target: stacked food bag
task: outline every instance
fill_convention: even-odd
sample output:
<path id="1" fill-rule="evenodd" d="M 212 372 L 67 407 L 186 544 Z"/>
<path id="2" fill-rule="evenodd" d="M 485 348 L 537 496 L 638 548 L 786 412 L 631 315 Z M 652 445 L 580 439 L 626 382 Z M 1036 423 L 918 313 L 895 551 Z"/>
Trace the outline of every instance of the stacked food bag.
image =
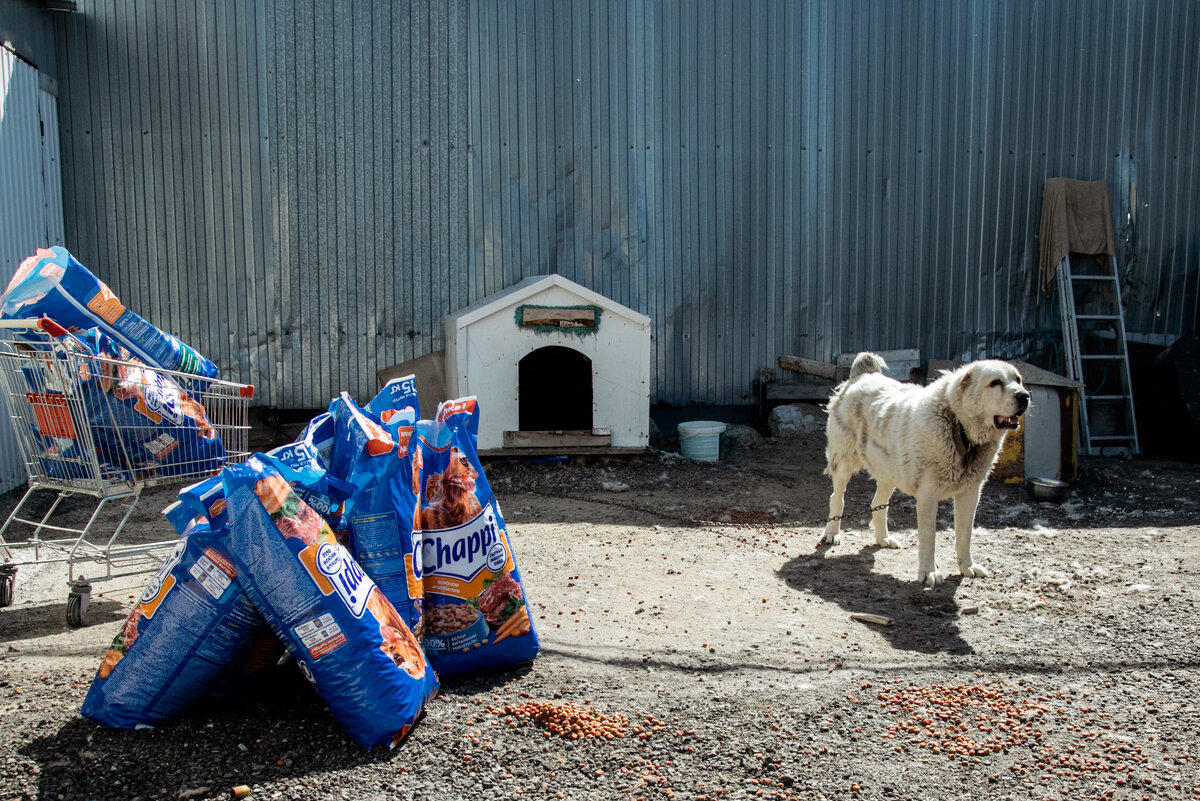
<path id="1" fill-rule="evenodd" d="M 64 248 L 41 249 L 21 263 L 0 300 L 0 319 L 48 317 L 71 332 L 95 329 L 115 341 L 145 364 L 210 378 L 218 377 L 218 369 L 214 363 L 175 337 L 157 328 L 127 308 L 111 290 Z"/>
<path id="2" fill-rule="evenodd" d="M 201 475 L 223 465 L 226 452 L 200 401 L 219 373 L 215 364 L 183 342 L 160 330 L 124 306 L 114 293 L 64 248 L 41 249 L 22 262 L 0 299 L 0 319 L 46 318 L 53 323 L 35 331 L 15 334 L 30 340 L 30 347 L 45 347 L 47 332 L 62 342 L 62 349 L 47 350 L 43 370 L 24 369 L 27 389 L 50 404 L 49 395 L 60 395 L 77 384 L 83 406 L 83 419 L 76 421 L 92 430 L 97 461 L 105 476 L 120 480 Z M 69 418 L 30 418 L 31 431 L 43 454 L 43 470 L 53 478 L 68 479 L 79 476 L 77 463 L 90 461 L 92 454 L 82 453 Z M 67 375 L 66 353 L 80 366 L 78 375 Z"/>
<path id="3" fill-rule="evenodd" d="M 84 704 L 83 714 L 103 725 L 126 728 L 159 724 L 213 694 L 228 694 L 245 685 L 269 657 L 285 648 L 350 736 L 365 747 L 396 745 L 438 690 L 438 677 L 531 662 L 539 648 L 506 526 L 477 454 L 478 407 L 473 397 L 441 404 L 434 420 L 418 420 L 415 378 L 395 380 L 365 407 L 344 393 L 306 427 L 299 439 L 181 491 L 166 517 L 181 533 L 180 545 L 155 576 L 105 658 Z"/>

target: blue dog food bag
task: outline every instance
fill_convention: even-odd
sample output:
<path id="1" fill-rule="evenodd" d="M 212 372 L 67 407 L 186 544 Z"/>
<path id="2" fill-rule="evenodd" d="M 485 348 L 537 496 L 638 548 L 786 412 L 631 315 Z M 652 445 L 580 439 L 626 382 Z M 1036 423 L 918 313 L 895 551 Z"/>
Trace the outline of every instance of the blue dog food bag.
<path id="1" fill-rule="evenodd" d="M 322 517 L 299 498 L 280 473 L 256 456 L 244 464 L 228 467 L 222 473 L 229 516 L 229 547 L 242 586 L 351 738 L 365 747 L 394 746 L 407 733 L 439 686 L 437 677 L 404 619 L 342 545 Z"/>
<path id="2" fill-rule="evenodd" d="M 354 490 L 354 486 L 343 480 L 328 466 L 332 453 L 332 440 L 334 432 L 334 421 L 332 415 L 324 413 L 311 420 L 297 441 L 276 448 L 257 457 L 282 475 L 301 500 L 319 514 L 332 528 L 339 542 L 346 543 L 345 523 L 343 519 L 345 501 Z"/>
<path id="3" fill-rule="evenodd" d="M 104 726 L 127 729 L 154 726 L 176 717 L 204 698 L 233 672 L 242 671 L 261 637 L 270 631 L 237 582 L 237 573 L 221 532 L 213 529 L 207 522 L 193 520 L 186 525 L 179 541 L 148 584 L 139 601 L 105 655 L 83 703 L 81 714 Z"/>
<path id="4" fill-rule="evenodd" d="M 69 330 L 99 328 L 148 365 L 213 378 L 219 374 L 215 364 L 175 337 L 160 330 L 124 306 L 111 290 L 64 248 L 58 246 L 48 249 L 38 249 L 36 253 L 22 262 L 0 300 L 0 319 L 13 319 L 46 316 Z"/>
<path id="5" fill-rule="evenodd" d="M 476 670 L 511 666 L 532 661 L 540 650 L 519 572 L 499 505 L 485 477 L 475 446 L 478 425 L 478 406 L 475 397 L 441 403 L 434 421 L 420 421 L 417 430 L 422 487 L 420 521 L 425 599 L 425 635 L 423 644 L 433 666 L 445 677 Z"/>
<path id="6" fill-rule="evenodd" d="M 226 451 L 202 405 L 168 373 L 150 367 L 97 328 L 76 334 L 99 360 L 81 362 L 80 386 L 96 446 L 102 461 L 120 469 L 131 470 L 135 477 L 167 477 L 215 472 L 223 467 Z"/>
<path id="7" fill-rule="evenodd" d="M 336 433 L 329 469 L 354 488 L 345 501 L 343 520 L 347 528 L 349 548 L 355 558 L 420 639 L 423 634 L 422 613 L 424 602 L 419 528 L 414 525 L 418 518 L 419 468 L 414 460 L 411 415 L 405 416 L 403 410 L 414 411 L 408 405 L 388 416 L 393 422 L 386 431 L 381 421 L 356 405 L 348 395 L 344 394 L 331 406 Z M 406 418 L 410 425 L 399 425 Z"/>
<path id="8" fill-rule="evenodd" d="M 93 454 L 86 452 L 81 430 L 90 432 L 97 462 L 106 477 L 117 481 L 213 472 L 221 468 L 227 453 L 203 406 L 166 371 L 152 369 L 99 329 L 94 328 L 71 335 L 59 334 L 64 347 L 85 357 L 69 361 L 62 352 L 40 348 L 38 372 L 24 367 L 25 397 L 33 410 L 28 425 L 42 455 L 41 466 L 48 476 L 67 479 L 91 476 Z M 82 404 L 67 404 L 65 397 L 76 388 Z"/>
<path id="9" fill-rule="evenodd" d="M 226 668 L 210 690 L 213 697 L 230 697 L 251 691 L 273 675 L 272 671 L 280 662 L 286 650 L 282 642 L 274 635 L 264 619 L 254 610 L 260 621 L 259 631 L 251 636 L 252 641 Z M 224 493 L 224 485 L 219 474 L 180 490 L 176 501 L 163 510 L 163 515 L 180 534 L 198 522 L 205 523 L 213 530 L 219 532 L 223 542 L 227 542 L 228 513 Z"/>
<path id="10" fill-rule="evenodd" d="M 367 405 L 366 410 L 376 418 L 380 420 L 389 431 L 393 428 L 408 425 L 413 425 L 420 415 L 419 399 L 415 374 L 390 380 Z"/>

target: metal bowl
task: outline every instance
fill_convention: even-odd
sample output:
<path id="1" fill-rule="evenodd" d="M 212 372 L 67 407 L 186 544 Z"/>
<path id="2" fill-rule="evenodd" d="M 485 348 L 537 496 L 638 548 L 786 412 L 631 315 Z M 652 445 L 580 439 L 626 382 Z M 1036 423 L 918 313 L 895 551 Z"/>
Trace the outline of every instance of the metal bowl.
<path id="1" fill-rule="evenodd" d="M 1066 482 L 1049 478 L 1031 477 L 1026 479 L 1026 487 L 1031 500 L 1042 502 L 1061 502 L 1066 496 L 1069 486 Z"/>

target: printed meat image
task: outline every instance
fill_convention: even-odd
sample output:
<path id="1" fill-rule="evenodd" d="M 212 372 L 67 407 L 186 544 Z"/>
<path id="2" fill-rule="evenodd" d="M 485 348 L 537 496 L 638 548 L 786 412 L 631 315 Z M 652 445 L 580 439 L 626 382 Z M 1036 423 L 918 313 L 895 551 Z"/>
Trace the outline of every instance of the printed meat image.
<path id="1" fill-rule="evenodd" d="M 277 525 L 278 529 L 283 536 L 299 538 L 307 545 L 315 545 L 321 533 L 323 521 L 319 514 L 306 504 L 301 503 L 286 481 L 279 476 L 275 475 L 257 481 L 254 489 L 256 494 Z"/>
<path id="2" fill-rule="evenodd" d="M 296 507 L 292 516 L 282 515 L 276 522 L 280 533 L 285 537 L 296 537 L 302 540 L 307 545 L 315 545 L 322 531 L 323 519 L 311 507 L 294 504 L 285 505 L 285 510 L 291 511 L 292 505 Z"/>
<path id="3" fill-rule="evenodd" d="M 523 605 L 523 594 L 520 585 L 513 578 L 509 572 L 501 573 L 498 578 L 487 586 L 477 599 L 478 607 L 491 627 L 497 627 Z"/>

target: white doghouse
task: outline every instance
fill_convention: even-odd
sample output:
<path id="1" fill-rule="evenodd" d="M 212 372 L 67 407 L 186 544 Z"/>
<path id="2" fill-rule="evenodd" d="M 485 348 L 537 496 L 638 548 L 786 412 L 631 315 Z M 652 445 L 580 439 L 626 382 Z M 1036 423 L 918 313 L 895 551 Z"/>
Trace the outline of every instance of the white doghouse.
<path id="1" fill-rule="evenodd" d="M 533 276 L 444 318 L 445 350 L 445 389 L 448 397 L 476 396 L 480 402 L 481 419 L 478 443 L 480 453 L 535 454 L 639 452 L 649 446 L 650 318 L 560 276 Z"/>

